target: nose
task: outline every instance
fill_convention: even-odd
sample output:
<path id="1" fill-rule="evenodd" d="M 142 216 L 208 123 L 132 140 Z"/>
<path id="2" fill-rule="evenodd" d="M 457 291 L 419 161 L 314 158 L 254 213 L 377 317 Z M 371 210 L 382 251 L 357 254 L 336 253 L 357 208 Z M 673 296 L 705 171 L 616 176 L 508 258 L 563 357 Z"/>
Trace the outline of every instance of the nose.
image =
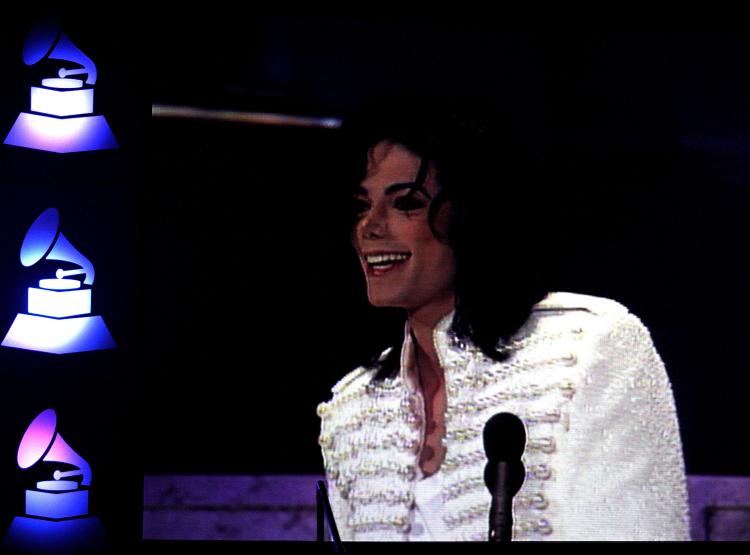
<path id="1" fill-rule="evenodd" d="M 361 238 L 366 239 L 376 239 L 385 237 L 387 235 L 388 229 L 386 218 L 383 210 L 373 207 L 360 221 L 358 226 Z"/>

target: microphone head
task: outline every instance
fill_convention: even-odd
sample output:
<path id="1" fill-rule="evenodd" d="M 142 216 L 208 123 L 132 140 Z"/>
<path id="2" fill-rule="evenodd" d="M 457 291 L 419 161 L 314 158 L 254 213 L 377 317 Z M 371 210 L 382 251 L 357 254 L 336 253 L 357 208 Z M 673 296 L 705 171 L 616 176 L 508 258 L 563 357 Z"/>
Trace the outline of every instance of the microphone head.
<path id="1" fill-rule="evenodd" d="M 485 425 L 483 432 L 484 449 L 489 462 L 503 461 L 510 462 L 520 461 L 526 442 L 526 434 L 524 425 L 518 417 L 510 413 L 497 413 L 490 418 Z"/>

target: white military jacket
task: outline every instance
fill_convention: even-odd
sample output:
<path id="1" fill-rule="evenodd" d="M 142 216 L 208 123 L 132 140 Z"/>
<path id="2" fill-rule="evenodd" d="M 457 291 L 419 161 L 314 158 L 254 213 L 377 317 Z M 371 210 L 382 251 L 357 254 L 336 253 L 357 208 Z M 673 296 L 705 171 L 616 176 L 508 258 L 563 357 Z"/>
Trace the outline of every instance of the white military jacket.
<path id="1" fill-rule="evenodd" d="M 482 480 L 486 459 L 481 436 L 485 422 L 497 412 L 512 412 L 525 424 L 527 439 L 523 460 L 527 476 L 515 499 L 513 540 L 689 540 L 686 483 L 678 423 L 669 380 L 646 327 L 623 306 L 612 300 L 569 293 L 552 293 L 534 307 L 529 319 L 514 338 L 511 357 L 502 364 L 488 359 L 475 346 L 458 341 L 448 329 L 453 315 L 445 316 L 434 329 L 433 339 L 446 379 L 445 445 L 448 451 L 439 472 L 444 472 L 441 519 L 457 541 L 486 541 L 491 497 Z M 403 355 L 400 375 L 381 383 L 371 381 L 376 370 L 358 367 L 333 387 L 333 398 L 317 408 L 322 421 L 320 439 L 333 511 L 343 540 L 407 540 L 414 517 L 414 488 L 418 475 L 418 455 L 423 440 L 424 401 Z M 403 354 L 411 348 L 407 332 Z"/>

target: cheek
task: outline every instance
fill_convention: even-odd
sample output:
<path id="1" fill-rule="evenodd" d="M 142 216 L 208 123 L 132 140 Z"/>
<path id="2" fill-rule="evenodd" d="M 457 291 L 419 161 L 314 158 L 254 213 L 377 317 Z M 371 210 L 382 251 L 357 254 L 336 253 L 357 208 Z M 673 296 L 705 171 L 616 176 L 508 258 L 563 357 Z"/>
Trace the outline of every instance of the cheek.
<path id="1" fill-rule="evenodd" d="M 439 241 L 431 235 L 421 243 L 420 248 L 422 263 L 428 268 L 430 272 L 435 274 L 435 278 L 441 281 L 452 280 L 455 270 L 455 257 L 452 249 Z"/>
<path id="2" fill-rule="evenodd" d="M 449 230 L 452 213 L 452 204 L 450 201 L 446 201 L 440 207 L 435 217 L 435 231 L 442 237 L 447 238 L 449 235 Z"/>
<path id="3" fill-rule="evenodd" d="M 350 237 L 350 243 L 356 250 L 359 246 L 360 242 L 360 238 L 361 232 L 360 234 L 361 221 L 357 221 L 351 228 Z"/>
<path id="4" fill-rule="evenodd" d="M 412 221 L 402 228 L 402 235 L 409 238 L 414 250 L 432 258 L 438 256 L 441 251 L 446 250 L 450 251 L 450 249 L 436 238 L 426 220 Z"/>
<path id="5" fill-rule="evenodd" d="M 446 282 L 452 282 L 455 276 L 455 272 L 456 266 L 454 254 L 452 250 L 441 245 L 441 248 L 437 250 L 435 254 L 438 268 L 436 268 Z"/>

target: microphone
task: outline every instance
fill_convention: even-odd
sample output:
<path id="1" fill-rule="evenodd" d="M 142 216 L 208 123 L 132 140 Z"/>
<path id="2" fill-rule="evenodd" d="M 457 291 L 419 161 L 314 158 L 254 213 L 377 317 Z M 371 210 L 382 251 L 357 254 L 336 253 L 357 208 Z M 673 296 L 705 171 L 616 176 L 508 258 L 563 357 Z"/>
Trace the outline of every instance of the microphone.
<path id="1" fill-rule="evenodd" d="M 497 413 L 488 420 L 483 431 L 484 448 L 488 461 L 485 467 L 484 476 L 485 484 L 492 496 L 492 500 L 489 515 L 489 542 L 511 542 L 513 523 L 512 514 L 512 498 L 519 490 L 525 478 L 525 469 L 521 459 L 526 443 L 526 435 L 524 425 L 518 417 L 509 413 Z"/>

